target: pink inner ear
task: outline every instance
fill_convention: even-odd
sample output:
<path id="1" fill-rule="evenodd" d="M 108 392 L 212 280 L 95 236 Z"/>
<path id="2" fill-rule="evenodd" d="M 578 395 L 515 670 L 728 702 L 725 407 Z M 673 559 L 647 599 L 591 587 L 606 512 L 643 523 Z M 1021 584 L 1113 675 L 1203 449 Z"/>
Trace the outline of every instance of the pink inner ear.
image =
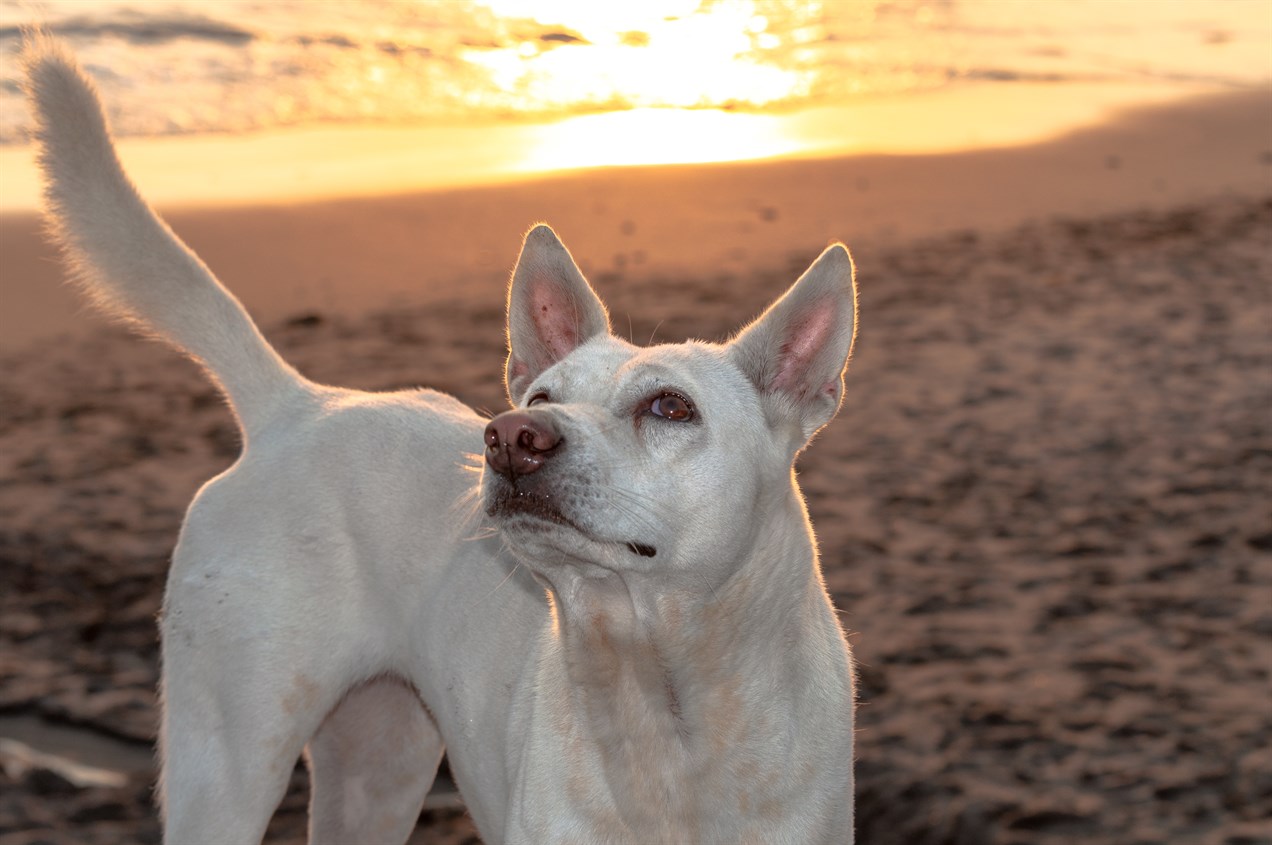
<path id="1" fill-rule="evenodd" d="M 549 351 L 553 362 L 558 361 L 578 346 L 578 316 L 575 304 L 554 284 L 541 282 L 534 285 L 531 291 L 531 314 L 539 340 Z"/>
<path id="2" fill-rule="evenodd" d="M 831 336 L 836 316 L 836 308 L 832 299 L 827 298 L 814 304 L 794 317 L 787 326 L 772 383 L 774 389 L 801 396 L 816 390 L 834 395 L 838 384 L 823 382 L 815 385 L 809 382 L 820 379 L 826 374 L 809 372 Z"/>

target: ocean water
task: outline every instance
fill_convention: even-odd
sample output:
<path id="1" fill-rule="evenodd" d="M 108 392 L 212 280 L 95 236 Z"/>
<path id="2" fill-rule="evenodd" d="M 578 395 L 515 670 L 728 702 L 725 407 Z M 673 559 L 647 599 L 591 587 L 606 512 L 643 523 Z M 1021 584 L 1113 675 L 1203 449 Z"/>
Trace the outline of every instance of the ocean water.
<path id="1" fill-rule="evenodd" d="M 70 43 L 103 89 L 115 132 L 124 137 L 249 131 L 322 124 L 453 125 L 541 121 L 569 115 L 667 107 L 775 113 L 931 92 L 974 83 L 1001 85 L 1024 82 L 1249 88 L 1272 85 L 1272 0 L 742 0 L 643 0 L 633 3 L 586 0 L 173 0 L 45 0 L 37 5 L 19 0 L 0 0 L 0 145 L 23 144 L 28 132 L 16 58 L 23 26 L 40 21 Z"/>

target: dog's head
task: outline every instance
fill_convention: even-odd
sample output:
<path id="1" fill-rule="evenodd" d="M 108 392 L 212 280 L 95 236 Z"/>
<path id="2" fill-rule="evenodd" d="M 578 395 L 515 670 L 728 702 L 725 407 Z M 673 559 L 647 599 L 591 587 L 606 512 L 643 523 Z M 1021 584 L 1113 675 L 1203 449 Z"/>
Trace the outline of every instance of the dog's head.
<path id="1" fill-rule="evenodd" d="M 548 581 L 563 566 L 582 576 L 644 572 L 714 588 L 761 539 L 775 508 L 784 512 L 792 497 L 791 468 L 795 455 L 835 414 L 842 400 L 843 376 L 855 331 L 855 292 L 852 261 L 843 245 L 829 247 L 785 294 L 731 342 L 721 345 L 696 342 L 640 348 L 612 335 L 606 310 L 550 227 L 540 225 L 528 233 L 509 289 L 507 387 L 513 409 L 494 418 L 487 428 L 483 500 L 514 553 Z"/>

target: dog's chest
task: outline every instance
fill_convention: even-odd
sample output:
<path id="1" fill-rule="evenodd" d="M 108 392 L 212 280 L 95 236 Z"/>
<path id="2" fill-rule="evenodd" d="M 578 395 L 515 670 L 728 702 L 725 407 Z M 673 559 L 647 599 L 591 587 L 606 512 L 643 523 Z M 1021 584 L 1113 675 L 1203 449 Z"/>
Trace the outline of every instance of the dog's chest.
<path id="1" fill-rule="evenodd" d="M 787 756 L 767 739 L 776 733 L 768 715 L 747 712 L 737 688 L 721 684 L 675 701 L 660 672 L 640 673 L 624 667 L 598 685 L 573 689 L 571 694 L 541 703 L 533 734 L 546 740 L 530 743 L 514 815 L 524 837 L 509 836 L 509 841 L 642 843 L 651 841 L 760 842 L 779 824 L 787 808 L 791 780 L 780 761 Z"/>

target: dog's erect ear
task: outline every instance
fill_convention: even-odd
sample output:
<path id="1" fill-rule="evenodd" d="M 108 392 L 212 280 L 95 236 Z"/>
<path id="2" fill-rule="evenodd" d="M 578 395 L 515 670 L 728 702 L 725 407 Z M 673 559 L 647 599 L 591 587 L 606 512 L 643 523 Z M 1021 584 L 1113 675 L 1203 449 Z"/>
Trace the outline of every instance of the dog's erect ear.
<path id="1" fill-rule="evenodd" d="M 538 375 L 595 335 L 611 331 L 606 309 L 578 268 L 567 250 L 549 226 L 540 224 L 527 233 L 513 276 L 508 295 L 508 334 L 509 352 L 506 371 L 506 386 L 511 403 L 517 405 L 524 392 Z"/>
<path id="2" fill-rule="evenodd" d="M 764 400 L 766 412 L 774 425 L 792 424 L 798 427 L 804 442 L 833 417 L 842 403 L 843 377 L 855 335 L 856 319 L 856 294 L 853 263 L 846 247 L 837 243 L 827 249 L 780 299 L 735 339 L 729 347 L 732 359 L 756 386 Z"/>

